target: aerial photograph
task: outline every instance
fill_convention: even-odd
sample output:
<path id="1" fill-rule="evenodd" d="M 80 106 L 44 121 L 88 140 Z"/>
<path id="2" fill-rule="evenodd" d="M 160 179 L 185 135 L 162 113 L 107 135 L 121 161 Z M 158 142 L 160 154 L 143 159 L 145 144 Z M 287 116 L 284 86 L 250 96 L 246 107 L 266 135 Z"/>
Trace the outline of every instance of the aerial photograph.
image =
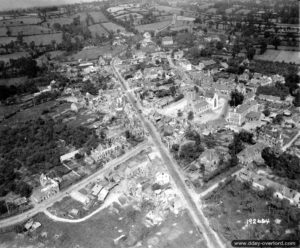
<path id="1" fill-rule="evenodd" d="M 300 247 L 300 1 L 296 0 L 0 0 L 0 248 L 217 248 L 252 247 L 269 248 Z"/>

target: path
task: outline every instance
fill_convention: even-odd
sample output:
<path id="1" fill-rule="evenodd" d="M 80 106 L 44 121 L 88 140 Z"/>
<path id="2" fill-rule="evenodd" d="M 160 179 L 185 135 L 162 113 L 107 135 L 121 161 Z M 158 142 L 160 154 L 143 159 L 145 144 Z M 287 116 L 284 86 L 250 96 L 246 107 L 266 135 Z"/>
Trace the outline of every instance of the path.
<path id="1" fill-rule="evenodd" d="M 282 147 L 282 151 L 286 151 L 297 139 L 300 135 L 300 130 L 291 141 Z"/>

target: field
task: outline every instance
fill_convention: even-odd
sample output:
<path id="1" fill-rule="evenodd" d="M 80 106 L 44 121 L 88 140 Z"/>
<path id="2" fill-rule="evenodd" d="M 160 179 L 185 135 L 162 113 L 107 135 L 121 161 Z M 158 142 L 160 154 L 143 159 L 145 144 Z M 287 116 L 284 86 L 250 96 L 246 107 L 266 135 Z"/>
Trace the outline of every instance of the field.
<path id="1" fill-rule="evenodd" d="M 122 51 L 123 47 L 124 46 L 119 46 L 115 48 L 112 50 L 111 51 L 110 46 L 104 46 L 100 47 L 95 47 L 87 49 L 82 50 L 79 52 L 70 56 L 66 58 L 71 61 L 82 59 L 83 60 L 94 60 L 98 59 L 100 55 L 103 55 L 107 53 L 112 53 L 110 54 L 114 55 Z"/>
<path id="2" fill-rule="evenodd" d="M 108 23 L 102 23 L 102 24 L 106 29 L 110 31 L 117 32 L 117 30 L 124 31 L 125 29 L 123 27 L 111 22 L 106 22 Z"/>
<path id="3" fill-rule="evenodd" d="M 23 57 L 27 57 L 30 55 L 26 52 L 17 52 L 15 53 L 3 55 L 0 55 L 0 61 L 4 61 L 6 63 L 10 61 L 10 59 L 17 59 Z"/>
<path id="4" fill-rule="evenodd" d="M 52 32 L 52 30 L 48 28 L 37 25 L 22 25 L 24 26 L 20 26 L 10 27 L 9 30 L 11 31 L 11 35 L 9 36 L 17 36 L 19 32 L 23 32 L 23 35 L 33 35 L 37 34 L 48 33 Z M 0 36 L 7 36 L 7 28 L 3 27 L 0 27 Z"/>
<path id="5" fill-rule="evenodd" d="M 0 85 L 10 86 L 12 85 L 16 85 L 14 86 L 19 85 L 25 83 L 27 79 L 27 77 L 17 77 L 17 78 L 1 79 L 0 80 Z M 2 60 L 1 57 L 0 55 L 0 60 Z"/>
<path id="6" fill-rule="evenodd" d="M 69 103 L 65 103 L 61 105 L 58 105 L 58 102 L 54 101 L 49 101 L 25 110 L 23 111 L 18 112 L 13 116 L 8 119 L 5 120 L 0 124 L 4 126 L 6 125 L 10 125 L 15 123 L 28 121 L 31 120 L 36 119 L 42 115 L 43 110 L 48 109 L 55 108 L 52 110 L 56 113 L 58 113 L 66 109 L 70 108 L 70 104 Z M 0 114 L 7 111 L 6 108 L 8 107 L 3 107 L 2 112 L 0 108 Z M 13 105 L 13 106 L 17 108 L 17 105 Z"/>
<path id="7" fill-rule="evenodd" d="M 171 13 L 180 14 L 180 12 L 183 10 L 180 8 L 178 8 L 166 6 L 159 5 L 161 6 L 155 6 L 156 9 L 163 12 Z"/>
<path id="8" fill-rule="evenodd" d="M 105 16 L 101 11 L 95 11 L 93 12 L 89 12 L 89 13 L 92 17 L 94 19 L 95 23 L 103 22 L 107 22 L 108 20 Z"/>
<path id="9" fill-rule="evenodd" d="M 98 34 L 100 36 L 105 35 L 103 36 L 107 36 L 108 34 L 106 30 L 100 25 L 102 24 L 94 24 L 96 25 L 92 25 L 88 27 L 91 32 L 93 37 L 97 36 L 95 35 Z"/>
<path id="10" fill-rule="evenodd" d="M 57 18 L 47 19 L 47 22 L 42 24 L 42 25 L 47 26 L 48 22 L 51 28 L 52 27 L 54 23 L 59 23 L 60 25 L 71 24 L 73 22 L 73 18 L 69 17 L 59 17 L 61 18 Z"/>
<path id="11" fill-rule="evenodd" d="M 120 247 L 137 247 L 135 246 L 139 241 L 143 247 L 150 247 L 161 248 L 165 247 L 176 248 L 188 248 L 197 247 L 206 248 L 206 246 L 194 227 L 187 213 L 185 212 L 178 216 L 170 214 L 166 220 L 159 226 L 155 226 L 150 228 L 145 227 L 141 222 L 141 217 L 139 212 L 130 207 L 121 209 L 120 205 L 115 205 L 100 212 L 87 221 L 78 223 L 65 223 L 52 221 L 43 214 L 37 215 L 33 220 L 38 221 L 43 225 L 36 231 L 29 234 L 31 235 L 20 234 L 18 235 L 12 232 L 0 235 L 0 244 L 1 248 L 21 247 L 25 248 L 34 247 L 45 247 L 68 248 L 73 247 L 88 248 L 103 247 L 107 248 Z M 126 236 L 119 241 L 113 242 L 122 235 Z"/>
<path id="12" fill-rule="evenodd" d="M 12 40 L 13 42 L 17 40 L 17 38 L 15 37 L 0 37 L 0 45 L 4 45 L 9 44 Z"/>
<path id="13" fill-rule="evenodd" d="M 264 54 L 255 56 L 255 59 L 260 60 L 272 61 L 277 62 L 275 61 L 280 62 L 293 63 L 300 64 L 300 51 L 292 51 L 274 50 L 268 49 Z"/>
<path id="14" fill-rule="evenodd" d="M 18 17 L 20 18 L 13 19 L 1 20 L 0 23 L 0 27 L 12 26 L 23 25 L 28 25 L 37 24 L 41 22 L 41 19 L 37 17 Z"/>
<path id="15" fill-rule="evenodd" d="M 205 197 L 205 201 L 204 214 L 208 217 L 213 228 L 226 239 L 230 241 L 234 239 L 283 239 L 287 238 L 286 231 L 288 228 L 292 232 L 297 229 L 297 211 L 296 206 L 292 208 L 282 201 L 275 200 L 269 193 L 261 191 L 256 191 L 246 184 L 244 184 L 234 179 L 213 191 L 213 193 Z M 271 221 L 267 224 L 258 223 L 254 224 L 247 224 L 248 219 L 265 219 Z"/>
<path id="16" fill-rule="evenodd" d="M 28 43 L 28 44 L 33 41 L 34 41 L 36 45 L 40 45 L 41 44 L 45 45 L 53 43 L 52 42 L 52 40 L 55 40 L 57 44 L 60 44 L 62 41 L 62 33 L 55 33 L 51 34 L 45 34 L 37 35 L 27 36 L 23 38 L 24 42 Z"/>
<path id="17" fill-rule="evenodd" d="M 129 19 L 131 14 L 134 18 L 135 19 L 142 19 L 143 17 L 144 16 L 138 13 L 126 13 L 128 14 L 124 14 L 117 16 L 116 15 L 116 19 L 124 19 L 125 21 L 126 17 L 128 21 Z"/>
<path id="18" fill-rule="evenodd" d="M 88 12 L 92 17 L 95 23 L 106 22 L 108 22 L 108 20 L 101 11 L 91 11 L 93 12 Z M 81 22 L 84 22 L 87 16 L 87 13 L 81 12 L 82 13 L 78 13 L 74 15 L 73 15 L 72 19 L 73 18 L 77 16 L 81 16 L 80 17 Z"/>
<path id="19" fill-rule="evenodd" d="M 163 22 L 151 23 L 152 24 L 139 25 L 135 27 L 139 32 L 152 31 L 161 29 L 169 25 L 170 23 L 170 21 L 161 21 Z"/>

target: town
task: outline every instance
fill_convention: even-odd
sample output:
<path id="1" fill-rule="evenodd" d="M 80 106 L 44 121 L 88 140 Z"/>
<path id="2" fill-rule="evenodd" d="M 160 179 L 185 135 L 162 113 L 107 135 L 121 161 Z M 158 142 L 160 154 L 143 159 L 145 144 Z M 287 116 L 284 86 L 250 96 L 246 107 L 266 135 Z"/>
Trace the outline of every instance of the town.
<path id="1" fill-rule="evenodd" d="M 299 5 L 296 0 L 214 1 L 130 1 L 114 0 L 28 8 L 0 12 L 0 206 L 0 244 L 6 247 L 82 247 L 232 247 L 232 240 L 300 240 L 300 49 Z"/>

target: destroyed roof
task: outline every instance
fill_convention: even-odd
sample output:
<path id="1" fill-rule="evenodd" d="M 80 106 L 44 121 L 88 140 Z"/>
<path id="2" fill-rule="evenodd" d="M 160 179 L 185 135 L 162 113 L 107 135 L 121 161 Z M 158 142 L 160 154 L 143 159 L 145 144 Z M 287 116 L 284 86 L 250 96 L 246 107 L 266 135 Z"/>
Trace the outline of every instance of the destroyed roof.
<path id="1" fill-rule="evenodd" d="M 216 64 L 216 62 L 215 61 L 211 59 L 212 60 L 205 60 L 201 62 L 206 66 L 208 66 Z"/>
<path id="2" fill-rule="evenodd" d="M 209 105 L 209 103 L 207 101 L 203 100 L 200 101 L 195 104 L 195 108 L 198 109 Z"/>
<path id="3" fill-rule="evenodd" d="M 241 105 L 240 105 L 236 108 L 236 112 L 239 113 L 243 113 L 253 106 L 258 104 L 257 103 L 255 100 L 251 100 L 253 101 L 249 101 L 245 103 L 244 103 Z"/>

